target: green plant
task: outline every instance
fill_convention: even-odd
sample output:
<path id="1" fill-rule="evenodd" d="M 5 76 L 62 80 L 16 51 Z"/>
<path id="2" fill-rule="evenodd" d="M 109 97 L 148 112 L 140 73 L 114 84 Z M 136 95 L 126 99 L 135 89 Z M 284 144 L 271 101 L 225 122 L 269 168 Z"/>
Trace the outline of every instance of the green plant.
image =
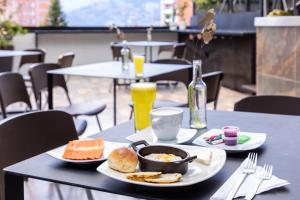
<path id="1" fill-rule="evenodd" d="M 199 11 L 204 10 L 202 9 L 207 10 L 213 8 L 214 6 L 220 3 L 220 0 L 194 0 L 194 1 L 196 4 Z"/>
<path id="2" fill-rule="evenodd" d="M 59 0 L 51 0 L 51 5 L 49 9 L 48 21 L 48 25 L 52 26 L 61 27 L 67 26 L 67 21 L 66 23 L 65 17 L 60 4 Z"/>
<path id="3" fill-rule="evenodd" d="M 23 27 L 18 24 L 14 22 L 10 19 L 0 19 L 0 47 L 3 47 L 12 45 L 12 41 L 13 37 L 19 34 L 23 34 L 27 33 L 27 30 L 23 28 Z"/>

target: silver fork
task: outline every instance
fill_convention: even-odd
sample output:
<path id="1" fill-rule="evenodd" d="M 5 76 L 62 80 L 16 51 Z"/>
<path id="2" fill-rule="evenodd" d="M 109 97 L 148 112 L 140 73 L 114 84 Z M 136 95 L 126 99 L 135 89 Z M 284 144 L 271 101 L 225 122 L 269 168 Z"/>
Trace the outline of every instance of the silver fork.
<path id="1" fill-rule="evenodd" d="M 242 173 L 239 177 L 231 190 L 226 198 L 226 200 L 232 200 L 234 197 L 236 193 L 245 179 L 249 174 L 251 174 L 255 173 L 257 162 L 257 153 L 249 153 L 247 159 L 247 160 L 242 171 Z"/>
<path id="2" fill-rule="evenodd" d="M 249 200 L 253 199 L 254 195 L 255 196 L 258 189 L 260 185 L 264 180 L 268 180 L 271 179 L 272 175 L 273 166 L 271 165 L 267 165 L 265 164 L 262 171 L 260 175 L 258 184 L 256 184 L 254 188 L 250 190 L 247 194 L 245 198 L 245 200 Z"/>

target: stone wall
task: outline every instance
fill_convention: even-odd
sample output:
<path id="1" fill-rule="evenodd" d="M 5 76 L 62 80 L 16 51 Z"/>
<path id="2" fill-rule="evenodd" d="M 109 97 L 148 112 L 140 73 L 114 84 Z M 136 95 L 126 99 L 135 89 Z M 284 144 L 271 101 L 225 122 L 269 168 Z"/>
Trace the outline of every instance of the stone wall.
<path id="1" fill-rule="evenodd" d="M 265 95 L 272 94 L 279 95 L 300 96 L 300 26 L 296 27 L 289 26 L 291 27 L 257 27 L 257 54 L 256 58 L 257 66 L 257 95 Z"/>

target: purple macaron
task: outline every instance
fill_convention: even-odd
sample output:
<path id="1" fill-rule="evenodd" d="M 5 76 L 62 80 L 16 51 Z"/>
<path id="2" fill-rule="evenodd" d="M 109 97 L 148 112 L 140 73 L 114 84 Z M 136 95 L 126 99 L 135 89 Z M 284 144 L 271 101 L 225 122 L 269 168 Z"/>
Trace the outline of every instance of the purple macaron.
<path id="1" fill-rule="evenodd" d="M 221 130 L 223 130 L 225 137 L 236 137 L 238 136 L 239 128 L 235 126 L 226 126 Z"/>

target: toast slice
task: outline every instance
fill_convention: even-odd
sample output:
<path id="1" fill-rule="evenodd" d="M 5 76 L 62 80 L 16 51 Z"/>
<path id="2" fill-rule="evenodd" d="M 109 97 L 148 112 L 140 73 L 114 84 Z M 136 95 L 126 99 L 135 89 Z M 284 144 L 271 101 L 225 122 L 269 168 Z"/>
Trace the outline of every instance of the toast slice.
<path id="1" fill-rule="evenodd" d="M 167 174 L 162 174 L 157 178 L 145 178 L 145 181 L 148 182 L 152 183 L 163 184 L 179 182 L 182 176 L 182 174 L 178 173 L 171 173 Z"/>
<path id="2" fill-rule="evenodd" d="M 145 182 L 145 179 L 150 178 L 150 179 L 153 178 L 158 178 L 161 174 L 161 172 L 138 172 L 134 173 L 130 173 L 126 174 L 126 178 L 130 180 L 137 181 Z"/>
<path id="3" fill-rule="evenodd" d="M 104 144 L 104 142 L 102 138 L 97 138 L 99 139 L 89 140 L 74 140 L 69 142 L 67 146 L 63 155 L 63 158 L 67 159 L 76 160 L 93 160 L 102 158 L 103 154 Z"/>

